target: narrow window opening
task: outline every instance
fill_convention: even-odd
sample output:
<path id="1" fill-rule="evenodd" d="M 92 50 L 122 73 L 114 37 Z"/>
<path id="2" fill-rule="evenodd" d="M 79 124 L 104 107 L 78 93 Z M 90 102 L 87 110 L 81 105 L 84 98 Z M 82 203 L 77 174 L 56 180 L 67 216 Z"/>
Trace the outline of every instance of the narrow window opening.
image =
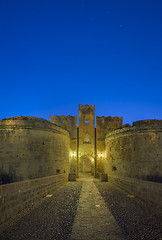
<path id="1" fill-rule="evenodd" d="M 85 120 L 85 123 L 88 124 L 88 120 Z"/>

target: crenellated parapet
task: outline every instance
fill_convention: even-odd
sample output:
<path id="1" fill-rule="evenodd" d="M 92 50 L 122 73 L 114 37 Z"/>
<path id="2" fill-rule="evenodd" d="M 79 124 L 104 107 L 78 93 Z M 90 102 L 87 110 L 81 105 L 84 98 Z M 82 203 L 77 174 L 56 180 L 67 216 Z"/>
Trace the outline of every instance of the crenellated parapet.
<path id="1" fill-rule="evenodd" d="M 50 114 L 50 122 L 51 122 L 64 129 L 68 131 L 72 140 L 77 139 L 77 116 L 70 116 L 72 115 L 67 116 L 61 115 L 63 116 L 57 116 L 59 115 L 51 116 Z"/>
<path id="2" fill-rule="evenodd" d="M 88 104 L 85 105 L 79 104 L 79 112 L 83 114 L 83 116 L 86 115 L 86 116 L 90 114 L 90 115 L 94 115 L 95 113 L 95 105 L 86 105 Z"/>
<path id="3" fill-rule="evenodd" d="M 0 178 L 2 182 L 9 182 L 43 177 L 63 173 L 74 172 L 78 174 L 78 172 L 90 172 L 94 174 L 107 172 L 110 176 L 132 177 L 140 179 L 161 181 L 162 177 L 161 175 L 162 167 L 161 161 L 162 157 L 162 120 L 150 119 L 133 122 L 132 127 L 128 124 L 123 125 L 123 117 L 99 116 L 96 117 L 96 129 L 95 126 L 95 105 L 83 105 L 79 104 L 79 126 L 77 126 L 77 116 L 57 116 L 50 116 L 50 121 L 41 118 L 26 116 L 14 117 L 1 120 L 0 125 Z"/>
<path id="4" fill-rule="evenodd" d="M 104 140 L 106 135 L 107 134 L 115 129 L 120 128 L 122 127 L 123 121 L 123 117 L 119 117 L 115 116 L 116 117 L 107 116 L 109 117 L 103 117 L 105 116 L 99 117 L 97 115 L 96 120 L 96 126 L 97 140 Z"/>

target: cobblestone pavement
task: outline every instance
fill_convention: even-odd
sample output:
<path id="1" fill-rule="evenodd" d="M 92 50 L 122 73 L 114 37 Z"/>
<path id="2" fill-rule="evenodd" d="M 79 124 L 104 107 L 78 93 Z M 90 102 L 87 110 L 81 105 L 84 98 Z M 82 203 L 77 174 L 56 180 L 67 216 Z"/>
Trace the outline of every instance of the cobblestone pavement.
<path id="1" fill-rule="evenodd" d="M 95 185 L 94 184 L 93 179 L 89 177 L 89 178 L 81 176 L 80 180 L 83 183 L 80 197 L 77 210 L 75 219 L 72 231 L 71 240 L 85 240 L 89 239 L 96 240 L 124 240 L 126 239 L 122 233 L 120 228 L 116 222 L 114 218 L 107 207 Z"/>
<path id="2" fill-rule="evenodd" d="M 7 226 L 5 230 L 0 231 L 0 240 L 63 240 L 69 240 L 75 215 L 76 214 L 77 204 L 79 199 L 82 182 L 69 182 L 63 186 L 58 190 L 56 192 L 52 197 L 45 198 L 41 204 L 33 209 L 32 209 L 25 215 L 20 218 L 15 223 L 15 220 Z"/>
<path id="3" fill-rule="evenodd" d="M 54 195 L 45 198 L 39 205 L 32 207 L 23 215 L 22 214 L 4 227 L 0 229 L 0 240 L 78 240 L 82 239 L 87 240 L 116 240 L 131 239 L 138 240 L 142 239 L 151 240 L 162 240 L 162 216 L 144 202 L 133 196 L 108 183 L 99 182 L 88 178 L 80 178 L 80 180 L 76 182 L 69 182 L 56 191 Z"/>
<path id="4" fill-rule="evenodd" d="M 114 186 L 109 183 L 94 182 L 100 192 L 108 207 L 127 238 L 127 239 L 140 240 L 162 240 L 162 215 L 154 210 L 154 208 L 149 205 L 145 202 Z"/>

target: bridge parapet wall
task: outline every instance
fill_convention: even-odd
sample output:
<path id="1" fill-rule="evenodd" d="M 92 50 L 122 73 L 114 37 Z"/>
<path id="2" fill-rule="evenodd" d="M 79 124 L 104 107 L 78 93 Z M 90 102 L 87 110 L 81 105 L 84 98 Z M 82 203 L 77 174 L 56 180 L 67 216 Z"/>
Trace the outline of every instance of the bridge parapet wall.
<path id="1" fill-rule="evenodd" d="M 162 200 L 161 202 L 162 196 L 162 184 L 160 183 L 148 181 L 132 178 L 114 177 L 109 176 L 109 182 L 110 182 L 116 185 L 127 192 L 128 192 L 127 196 L 129 197 L 133 197 L 136 196 L 148 202 L 158 211 L 162 213 Z"/>
<path id="2" fill-rule="evenodd" d="M 23 211 L 24 209 L 28 209 L 28 207 L 31 207 L 36 204 L 43 200 L 48 194 L 53 194 L 57 189 L 68 181 L 68 174 L 60 174 L 58 175 L 36 179 L 25 181 L 18 182 L 9 184 L 1 185 L 0 186 L 0 224 L 2 224 L 8 220 L 12 217 L 13 217 L 19 212 Z"/>

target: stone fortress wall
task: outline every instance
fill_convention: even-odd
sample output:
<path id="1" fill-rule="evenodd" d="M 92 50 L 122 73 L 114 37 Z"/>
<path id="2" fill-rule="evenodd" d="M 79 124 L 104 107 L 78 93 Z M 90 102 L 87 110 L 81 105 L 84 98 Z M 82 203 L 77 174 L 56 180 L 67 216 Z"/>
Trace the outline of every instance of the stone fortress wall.
<path id="1" fill-rule="evenodd" d="M 148 201 L 156 207 L 161 213 L 162 207 L 162 142 L 162 120 L 145 120 L 141 121 L 133 122 L 133 126 L 127 126 L 120 129 L 117 129 L 107 134 L 105 141 L 105 153 L 104 170 L 108 175 L 109 181 L 113 183 L 133 195 L 137 196 L 146 201 Z"/>
<path id="2" fill-rule="evenodd" d="M 162 198 L 162 190 L 161 186 L 162 180 L 162 120 L 146 120 L 134 122 L 132 127 L 129 124 L 123 125 L 123 117 L 96 117 L 96 129 L 95 126 L 95 106 L 83 105 L 79 104 L 79 128 L 77 125 L 77 116 L 50 116 L 50 121 L 41 118 L 31 117 L 16 117 L 0 120 L 0 179 L 1 183 L 8 183 L 13 182 L 14 192 L 9 196 L 10 184 L 0 185 L 0 191 L 1 215 L 6 219 L 14 213 L 29 205 L 34 194 L 34 199 L 39 199 L 39 197 L 49 193 L 67 181 L 69 172 L 74 172 L 78 174 L 78 170 L 85 172 L 89 171 L 97 177 L 100 174 L 104 173 L 108 174 L 109 181 L 114 183 L 129 192 L 162 207 L 160 199 Z M 18 208 L 12 208 L 16 204 L 14 198 L 18 202 L 22 202 Z M 34 179 L 37 179 L 34 191 L 32 187 Z M 28 196 L 24 202 L 24 197 L 23 192 Z"/>
<path id="3" fill-rule="evenodd" d="M 105 141 L 105 170 L 110 176 L 127 177 L 140 179 L 145 180 L 149 180 L 158 182 L 162 181 L 162 120 L 144 120 L 142 121 L 133 122 L 133 126 L 115 130 L 107 134 Z"/>
<path id="4" fill-rule="evenodd" d="M 107 134 L 113 131 L 114 129 L 121 128 L 123 124 L 123 117 L 114 117 L 108 116 L 110 117 L 103 117 L 105 116 L 99 117 L 97 115 L 96 120 L 96 150 L 97 172 L 102 173 L 104 173 L 105 155 L 105 140 L 106 134 Z"/>
<path id="5" fill-rule="evenodd" d="M 56 189 L 68 181 L 69 167 L 70 137 L 68 131 L 42 118 L 28 117 L 13 117 L 15 118 L 5 119 L 0 121 L 0 196 L 0 224 L 2 224 L 21 211 L 38 202 L 43 200 L 46 195 L 54 193 Z M 2 184 L 7 183 L 9 184 Z"/>
<path id="6" fill-rule="evenodd" d="M 69 132 L 70 138 L 70 143 L 69 160 L 69 164 L 70 172 L 77 172 L 77 160 L 78 156 L 77 145 L 77 116 L 70 116 L 72 115 L 67 116 L 61 115 L 63 116 L 57 116 L 59 115 L 51 116 L 50 114 L 50 122 L 51 122 L 65 130 Z"/>
<path id="7" fill-rule="evenodd" d="M 65 173 L 69 173 L 69 162 L 70 140 L 69 133 L 65 130 L 44 119 L 40 118 L 30 117 L 14 117 L 16 118 L 5 119 L 0 121 L 0 174 L 2 183 L 9 182 L 13 182 L 31 179 L 44 177 L 51 176 L 56 174 Z"/>
<path id="8" fill-rule="evenodd" d="M 79 104 L 79 129 L 77 125 L 77 116 L 50 116 L 50 121 L 41 118 L 29 117 L 16 117 L 0 120 L 0 176 L 2 182 L 12 182 L 30 179 L 45 177 L 57 174 L 81 171 L 87 168 L 94 172 L 95 167 L 95 173 L 106 173 L 112 177 L 131 177 L 139 179 L 155 181 L 162 181 L 162 120 L 146 120 L 134 122 L 133 126 L 123 125 L 123 117 L 96 117 L 96 129 L 95 126 L 95 106 L 83 105 Z M 79 164 L 82 165 L 84 161 L 86 165 L 92 165 L 79 169 Z"/>

